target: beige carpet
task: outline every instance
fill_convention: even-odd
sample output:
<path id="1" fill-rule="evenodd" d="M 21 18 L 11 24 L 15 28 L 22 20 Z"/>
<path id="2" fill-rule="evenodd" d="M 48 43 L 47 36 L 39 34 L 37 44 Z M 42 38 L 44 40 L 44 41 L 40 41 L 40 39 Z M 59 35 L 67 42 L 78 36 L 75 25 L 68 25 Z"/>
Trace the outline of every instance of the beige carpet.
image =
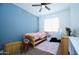
<path id="1" fill-rule="evenodd" d="M 36 48 L 30 47 L 29 46 L 29 50 L 25 52 L 25 51 L 21 53 L 19 52 L 20 53 L 10 54 L 13 55 L 55 55 L 48 52 L 43 51 Z M 57 55 L 61 55 L 60 49 L 59 47 Z"/>
<path id="2" fill-rule="evenodd" d="M 51 53 L 52 54 L 57 55 L 58 50 L 59 46 L 59 43 L 55 42 L 44 41 L 44 42 L 36 46 L 35 48 L 38 48 L 40 50 Z"/>
<path id="3" fill-rule="evenodd" d="M 43 51 L 40 50 L 36 48 L 31 48 L 26 52 L 22 54 L 25 55 L 53 55 L 53 54 Z"/>

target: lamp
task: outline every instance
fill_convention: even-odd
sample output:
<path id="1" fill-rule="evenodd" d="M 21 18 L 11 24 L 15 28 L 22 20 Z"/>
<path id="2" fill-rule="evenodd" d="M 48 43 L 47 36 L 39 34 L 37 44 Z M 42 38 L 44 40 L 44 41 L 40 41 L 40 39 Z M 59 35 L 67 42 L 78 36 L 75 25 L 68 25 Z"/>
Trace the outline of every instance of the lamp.
<path id="1" fill-rule="evenodd" d="M 68 36 L 72 35 L 71 34 L 71 29 L 68 27 L 65 28 Z"/>

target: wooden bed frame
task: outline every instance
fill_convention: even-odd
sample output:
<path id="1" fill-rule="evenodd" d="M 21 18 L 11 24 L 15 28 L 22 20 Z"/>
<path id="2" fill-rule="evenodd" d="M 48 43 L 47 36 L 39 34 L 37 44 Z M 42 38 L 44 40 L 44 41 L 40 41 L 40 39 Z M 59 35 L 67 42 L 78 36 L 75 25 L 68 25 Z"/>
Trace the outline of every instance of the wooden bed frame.
<path id="1" fill-rule="evenodd" d="M 30 35 L 24 35 L 24 39 L 29 39 L 30 41 L 30 42 L 33 46 L 34 47 L 40 43 L 46 40 L 47 38 L 47 34 L 45 37 L 36 39 L 32 36 Z"/>

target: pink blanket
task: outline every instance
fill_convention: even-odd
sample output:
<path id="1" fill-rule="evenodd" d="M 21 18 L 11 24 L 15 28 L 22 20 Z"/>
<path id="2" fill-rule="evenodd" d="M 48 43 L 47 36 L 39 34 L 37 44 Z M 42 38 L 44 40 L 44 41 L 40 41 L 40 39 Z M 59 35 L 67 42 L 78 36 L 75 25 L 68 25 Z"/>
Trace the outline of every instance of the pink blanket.
<path id="1" fill-rule="evenodd" d="M 48 35 L 47 34 L 46 32 L 38 32 L 36 33 L 27 33 L 24 35 L 28 35 L 32 36 L 36 39 L 42 38 Z"/>

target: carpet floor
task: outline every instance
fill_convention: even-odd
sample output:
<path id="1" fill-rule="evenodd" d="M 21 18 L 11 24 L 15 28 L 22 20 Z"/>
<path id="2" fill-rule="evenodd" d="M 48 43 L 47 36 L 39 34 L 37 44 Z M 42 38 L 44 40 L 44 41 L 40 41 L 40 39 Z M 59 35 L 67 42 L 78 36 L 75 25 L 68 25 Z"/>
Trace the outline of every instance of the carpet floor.
<path id="1" fill-rule="evenodd" d="M 22 53 L 22 55 L 54 55 L 48 52 L 42 51 L 36 48 L 28 48 L 30 49 L 26 52 Z"/>

